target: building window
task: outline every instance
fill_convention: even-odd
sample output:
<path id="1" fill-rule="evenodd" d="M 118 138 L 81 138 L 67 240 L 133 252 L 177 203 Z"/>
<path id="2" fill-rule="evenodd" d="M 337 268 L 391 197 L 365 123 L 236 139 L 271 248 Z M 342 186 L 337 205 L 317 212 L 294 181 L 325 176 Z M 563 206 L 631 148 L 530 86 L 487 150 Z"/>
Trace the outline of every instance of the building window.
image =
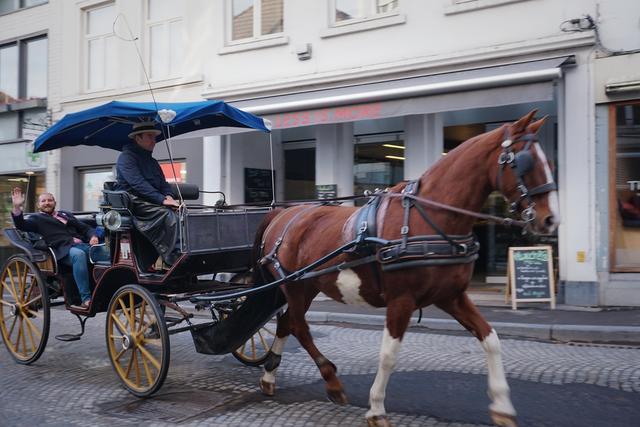
<path id="1" fill-rule="evenodd" d="M 354 194 L 361 195 L 366 190 L 373 191 L 390 187 L 403 180 L 404 174 L 405 146 L 400 134 L 388 135 L 380 134 L 378 135 L 357 136 L 354 151 Z M 366 202 L 358 200 L 355 205 L 360 205 Z"/>
<path id="2" fill-rule="evenodd" d="M 183 16 L 183 2 L 169 0 L 148 0 L 147 24 L 149 43 L 150 74 L 152 79 L 175 77 L 179 76 L 187 44 Z"/>
<path id="3" fill-rule="evenodd" d="M 333 0 L 334 5 L 333 10 L 334 23 L 339 24 L 357 20 L 364 20 L 395 12 L 398 7 L 398 0 Z"/>
<path id="4" fill-rule="evenodd" d="M 117 69 L 117 61 L 116 38 L 113 32 L 113 24 L 116 17 L 115 4 L 108 4 L 98 7 L 85 10 L 85 44 L 86 66 L 86 88 L 90 91 L 112 88 L 116 86 Z"/>
<path id="5" fill-rule="evenodd" d="M 231 16 L 231 33 L 229 38 L 230 42 L 258 40 L 283 33 L 283 0 L 229 0 Z"/>
<path id="6" fill-rule="evenodd" d="M 48 2 L 48 0 L 0 0 L 0 15 L 10 13 L 21 9 L 39 5 L 44 4 Z"/>
<path id="7" fill-rule="evenodd" d="M 26 122 L 46 126 L 46 108 L 47 86 L 47 60 L 48 54 L 47 37 L 40 37 L 20 40 L 0 46 L 0 105 L 11 104 L 10 110 L 0 113 L 0 141 L 16 140 L 23 137 L 23 132 Z"/>
<path id="8" fill-rule="evenodd" d="M 98 211 L 101 199 L 102 199 L 102 191 L 104 187 L 104 183 L 110 181 L 115 181 L 113 167 L 103 167 L 101 168 L 96 168 L 79 170 L 80 184 L 80 192 L 81 198 L 79 207 L 81 211 Z"/>
<path id="9" fill-rule="evenodd" d="M 610 124 L 611 130 L 610 155 L 616 160 L 610 164 L 616 169 L 610 173 L 611 214 L 612 234 L 610 240 L 612 271 L 629 271 L 640 272 L 640 102 L 630 104 L 616 105 L 610 107 Z"/>

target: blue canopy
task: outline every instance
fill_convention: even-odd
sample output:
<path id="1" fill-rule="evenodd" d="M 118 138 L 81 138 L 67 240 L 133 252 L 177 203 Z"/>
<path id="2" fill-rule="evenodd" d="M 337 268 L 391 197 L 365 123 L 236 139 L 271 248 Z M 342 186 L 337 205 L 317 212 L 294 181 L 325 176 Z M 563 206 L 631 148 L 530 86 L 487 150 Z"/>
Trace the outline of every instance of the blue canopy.
<path id="1" fill-rule="evenodd" d="M 246 128 L 269 132 L 271 127 L 261 118 L 231 106 L 222 101 L 209 101 L 174 103 L 158 103 L 148 102 L 142 103 L 113 101 L 106 104 L 75 113 L 68 114 L 41 135 L 35 141 L 34 153 L 78 145 L 100 146 L 121 151 L 123 146 L 131 141 L 128 137 L 134 123 L 145 121 L 156 121 L 156 129 L 164 131 L 164 136 L 175 136 L 199 130 L 219 127 Z M 175 113 L 175 117 L 167 123 L 163 123 L 158 113 L 167 110 Z M 156 139 L 163 140 L 162 132 Z"/>

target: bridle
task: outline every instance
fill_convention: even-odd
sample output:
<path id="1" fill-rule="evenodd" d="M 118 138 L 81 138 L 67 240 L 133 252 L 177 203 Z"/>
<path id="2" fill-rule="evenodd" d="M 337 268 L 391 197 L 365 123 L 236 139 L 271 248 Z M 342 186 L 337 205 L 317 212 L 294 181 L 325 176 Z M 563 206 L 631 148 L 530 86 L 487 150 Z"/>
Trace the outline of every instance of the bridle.
<path id="1" fill-rule="evenodd" d="M 497 177 L 496 189 L 504 194 L 502 190 L 502 182 L 501 178 L 507 164 L 510 166 L 517 180 L 517 189 L 520 194 L 516 201 L 510 201 L 510 210 L 513 214 L 525 199 L 528 206 L 521 213 L 522 220 L 528 225 L 536 218 L 535 203 L 532 198 L 533 196 L 546 193 L 557 190 L 556 182 L 551 181 L 529 190 L 524 181 L 524 177 L 533 169 L 534 161 L 531 151 L 532 144 L 538 141 L 535 134 L 526 134 L 514 141 L 511 140 L 510 132 L 508 126 L 505 129 L 505 138 L 501 145 L 502 151 L 498 159 L 498 163 L 499 167 Z M 526 142 L 524 148 L 517 152 L 512 151 L 513 144 L 522 141 Z"/>

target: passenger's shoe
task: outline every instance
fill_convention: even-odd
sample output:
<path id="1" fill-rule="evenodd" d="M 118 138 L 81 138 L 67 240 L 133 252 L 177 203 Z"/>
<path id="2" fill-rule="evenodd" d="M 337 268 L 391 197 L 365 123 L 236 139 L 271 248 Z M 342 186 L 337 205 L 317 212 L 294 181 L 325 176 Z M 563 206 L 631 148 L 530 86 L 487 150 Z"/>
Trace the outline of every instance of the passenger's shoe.
<path id="1" fill-rule="evenodd" d="M 71 308 L 78 310 L 84 310 L 84 311 L 88 310 L 91 304 L 91 300 L 89 299 L 81 303 L 80 305 L 71 305 Z"/>

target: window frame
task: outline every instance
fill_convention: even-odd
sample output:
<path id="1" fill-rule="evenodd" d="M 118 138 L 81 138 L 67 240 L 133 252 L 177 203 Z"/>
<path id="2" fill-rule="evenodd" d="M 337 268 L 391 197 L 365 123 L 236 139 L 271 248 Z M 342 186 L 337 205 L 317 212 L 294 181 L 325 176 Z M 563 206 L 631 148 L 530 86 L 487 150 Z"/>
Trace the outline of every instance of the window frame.
<path id="1" fill-rule="evenodd" d="M 328 0 L 327 5 L 327 27 L 320 31 L 320 38 L 327 38 L 352 33 L 376 29 L 402 24 L 406 23 L 406 16 L 401 13 L 401 1 L 398 0 L 398 6 L 394 9 L 390 11 L 381 13 L 375 13 L 375 7 L 374 0 L 367 0 L 369 3 L 369 15 L 360 18 L 356 18 L 338 22 L 335 20 L 336 0 Z"/>
<path id="2" fill-rule="evenodd" d="M 182 22 L 182 27 L 180 36 L 187 45 L 187 33 L 184 7 L 182 7 L 182 14 L 173 16 L 169 18 L 165 18 L 153 20 L 150 17 L 150 2 L 153 0 L 145 0 L 144 13 L 145 38 L 146 56 L 149 72 L 149 79 L 152 81 L 159 81 L 173 79 L 177 79 L 183 77 L 183 73 L 180 71 L 180 67 L 176 67 L 176 70 L 172 74 L 171 51 L 169 51 L 168 68 L 167 74 L 154 76 L 152 70 L 153 59 L 151 29 L 157 26 L 162 26 L 164 32 L 169 31 L 170 25 L 176 22 Z M 184 59 L 184 51 L 182 56 Z"/>
<path id="3" fill-rule="evenodd" d="M 608 153 L 608 171 L 609 213 L 609 271 L 612 273 L 640 273 L 640 267 L 631 267 L 617 264 L 616 259 L 616 247 L 618 212 L 618 207 L 616 186 L 617 164 L 617 120 L 616 111 L 618 107 L 629 105 L 640 105 L 640 99 L 609 104 L 608 119 L 608 142 L 609 146 Z"/>
<path id="4" fill-rule="evenodd" d="M 225 22 L 225 47 L 219 51 L 220 54 L 230 53 L 238 51 L 288 44 L 288 39 L 285 35 L 284 8 L 285 2 L 283 1 L 283 17 L 282 32 L 264 35 L 261 35 L 262 23 L 262 0 L 253 0 L 253 36 L 246 38 L 235 40 L 232 39 L 233 33 L 233 0 L 225 0 L 224 18 Z"/>
<path id="5" fill-rule="evenodd" d="M 38 3 L 30 5 L 26 5 L 26 0 L 14 0 L 14 4 L 14 8 L 0 13 L 0 17 L 6 15 L 27 9 L 40 6 L 44 4 L 48 4 L 50 2 L 47 0 L 40 0 Z M 15 5 L 16 3 L 17 5 L 16 7 Z"/>
<path id="6" fill-rule="evenodd" d="M 114 32 L 97 35 L 88 35 L 89 23 L 89 13 L 96 10 L 108 7 L 113 7 L 117 17 L 117 3 L 114 0 L 105 2 L 92 4 L 81 9 L 82 18 L 81 35 L 83 58 L 83 85 L 85 93 L 93 93 L 117 88 L 117 78 L 112 85 L 107 84 L 106 73 L 107 75 L 106 61 L 104 62 L 105 66 L 104 71 L 105 75 L 104 84 L 98 88 L 91 88 L 89 75 L 90 71 L 90 64 L 89 45 L 90 41 L 102 39 L 105 40 L 110 36 L 115 37 Z M 118 70 L 119 59 L 117 53 L 114 57 L 115 64 L 114 69 Z M 106 58 L 106 43 L 103 54 Z"/>

